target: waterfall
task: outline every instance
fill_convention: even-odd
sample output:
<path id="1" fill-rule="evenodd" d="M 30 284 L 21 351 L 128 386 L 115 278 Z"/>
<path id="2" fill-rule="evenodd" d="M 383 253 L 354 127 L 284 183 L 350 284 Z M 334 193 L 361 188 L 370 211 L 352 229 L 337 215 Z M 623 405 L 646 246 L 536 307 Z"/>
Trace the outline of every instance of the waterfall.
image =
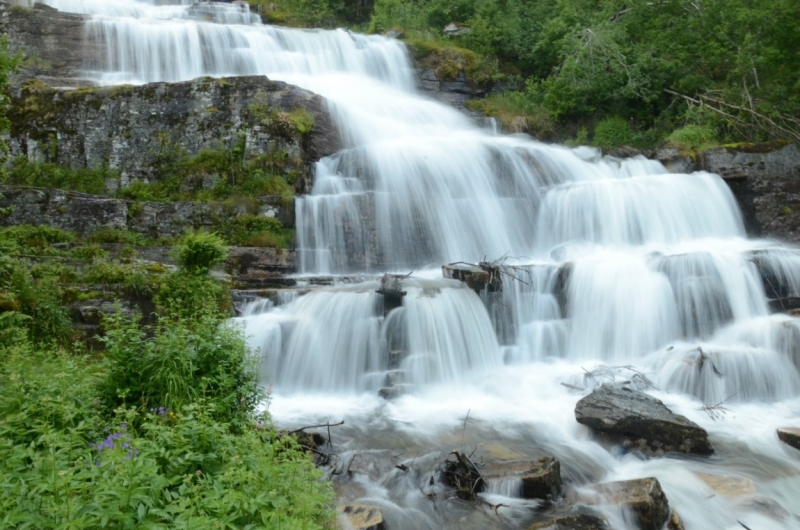
<path id="1" fill-rule="evenodd" d="M 85 28 L 86 42 L 106 52 L 85 66 L 86 76 L 103 85 L 187 80 L 202 76 L 265 75 L 323 95 L 344 139 L 344 149 L 316 163 L 312 191 L 296 200 L 296 246 L 302 275 L 359 273 L 369 280 L 309 289 L 244 309 L 249 345 L 261 352 L 266 383 L 274 386 L 270 413 L 285 424 L 313 424 L 329 414 L 347 415 L 352 448 L 408 446 L 411 456 L 435 441 L 443 445 L 496 438 L 516 447 L 528 442 L 574 464 L 564 472 L 575 482 L 657 475 L 689 528 L 735 528 L 739 520 L 759 528 L 792 528 L 791 523 L 768 522 L 753 508 L 711 495 L 695 476 L 706 464 L 676 459 L 617 459 L 592 441 L 573 421 L 574 391 L 602 377 L 586 375 L 594 368 L 607 380 L 634 371 L 647 375 L 669 406 L 710 430 L 722 466 L 753 479 L 760 491 L 798 512 L 800 466 L 777 444 L 775 428 L 796 421 L 800 392 L 800 325 L 795 317 L 769 314 L 773 304 L 800 295 L 800 250 L 767 241 L 747 239 L 735 198 L 719 176 L 707 173 L 669 174 L 660 163 L 639 157 L 620 161 L 587 147 L 571 149 L 481 129 L 467 115 L 422 96 L 405 46 L 395 39 L 341 30 L 303 30 L 262 25 L 260 18 L 239 5 L 184 1 L 44 0 L 56 9 L 92 15 Z M 498 260 L 501 288 L 478 293 L 441 275 L 442 264 Z M 393 485 L 370 485 L 380 505 L 410 507 L 422 527 L 439 518 L 415 486 L 395 477 Z M 414 272 L 402 282 L 402 302 L 392 307 L 378 292 L 380 274 Z M 705 416 L 703 404 L 729 407 L 734 411 L 724 423 Z M 376 392 L 386 386 L 404 387 L 407 394 L 392 402 L 377 399 Z M 501 481 L 491 486 L 491 494 L 516 496 L 518 483 Z"/>

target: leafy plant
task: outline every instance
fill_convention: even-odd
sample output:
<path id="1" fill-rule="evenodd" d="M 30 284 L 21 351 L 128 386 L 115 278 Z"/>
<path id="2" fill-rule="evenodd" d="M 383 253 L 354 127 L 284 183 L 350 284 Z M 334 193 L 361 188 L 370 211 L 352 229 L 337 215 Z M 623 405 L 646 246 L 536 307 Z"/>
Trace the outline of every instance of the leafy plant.
<path id="1" fill-rule="evenodd" d="M 225 260 L 227 256 L 227 252 L 224 241 L 214 233 L 206 232 L 189 233 L 183 240 L 176 251 L 176 259 L 180 267 L 191 273 L 204 274 L 215 265 Z"/>
<path id="2" fill-rule="evenodd" d="M 632 131 L 628 121 L 621 117 L 615 116 L 600 121 L 595 128 L 594 133 L 594 144 L 601 147 L 615 147 L 634 144 L 634 139 Z"/>
<path id="3" fill-rule="evenodd" d="M 716 137 L 716 133 L 710 126 L 695 125 L 691 124 L 674 131 L 666 138 L 667 142 L 681 150 L 686 151 L 699 151 L 718 144 Z"/>
<path id="4" fill-rule="evenodd" d="M 261 215 L 252 215 L 248 214 L 239 216 L 218 226 L 221 235 L 232 245 L 245 246 L 259 246 L 281 248 L 285 248 L 290 245 L 293 237 L 293 231 L 285 228 L 277 219 Z"/>

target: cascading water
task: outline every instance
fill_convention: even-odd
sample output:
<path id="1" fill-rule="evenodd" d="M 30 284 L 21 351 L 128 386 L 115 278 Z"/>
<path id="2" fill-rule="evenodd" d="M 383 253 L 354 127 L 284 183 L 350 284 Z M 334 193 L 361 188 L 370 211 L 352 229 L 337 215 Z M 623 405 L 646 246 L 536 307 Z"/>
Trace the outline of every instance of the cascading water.
<path id="1" fill-rule="evenodd" d="M 364 449 L 390 449 L 418 464 L 406 474 L 396 469 L 376 481 L 358 479 L 359 495 L 383 508 L 388 528 L 483 528 L 499 526 L 496 519 L 456 505 L 439 510 L 417 488 L 425 478 L 418 467 L 436 461 L 431 451 L 474 445 L 488 457 L 531 458 L 546 453 L 560 458 L 564 480 L 576 484 L 656 475 L 687 528 L 797 529 L 796 520 L 757 502 L 715 495 L 695 474 L 704 472 L 752 478 L 758 492 L 794 514 L 800 512 L 800 461 L 775 438 L 775 427 L 796 424 L 800 408 L 800 325 L 794 317 L 771 315 L 767 299 L 800 296 L 800 251 L 765 241 L 747 240 L 734 198 L 719 176 L 704 173 L 669 175 L 661 164 L 640 157 L 623 161 L 602 157 L 592 148 L 569 149 L 480 130 L 463 114 L 418 95 L 413 68 L 401 43 L 379 36 L 264 26 L 244 8 L 230 5 L 103 0 L 44 0 L 60 10 L 91 14 L 85 39 L 106 49 L 99 63 L 86 64 L 87 75 L 100 84 L 188 80 L 199 76 L 264 75 L 322 94 L 345 137 L 345 149 L 317 163 L 312 193 L 296 201 L 298 255 L 302 274 L 416 272 L 402 283 L 402 303 L 394 309 L 378 294 L 378 280 L 320 288 L 276 306 L 266 302 L 243 317 L 252 345 L 262 352 L 267 379 L 274 387 L 270 410 L 277 422 L 290 426 L 346 417 L 347 423 L 336 440 L 345 454 L 364 454 Z M 673 409 L 706 427 L 717 450 L 713 461 L 611 455 L 574 421 L 575 384 L 596 365 L 628 365 L 603 369 L 604 378 L 628 369 L 645 372 L 660 390 L 653 392 Z M 442 279 L 441 264 L 502 258 L 506 267 L 500 291 L 478 295 L 459 282 Z M 508 499 L 507 521 L 521 527 L 534 517 L 530 504 Z M 386 402 L 374 394 L 389 381 L 412 391 Z M 715 422 L 700 409 L 703 404 L 724 404 L 730 413 Z M 515 495 L 514 481 L 494 484 L 491 495 Z M 626 517 L 608 513 L 615 527 L 627 527 Z"/>

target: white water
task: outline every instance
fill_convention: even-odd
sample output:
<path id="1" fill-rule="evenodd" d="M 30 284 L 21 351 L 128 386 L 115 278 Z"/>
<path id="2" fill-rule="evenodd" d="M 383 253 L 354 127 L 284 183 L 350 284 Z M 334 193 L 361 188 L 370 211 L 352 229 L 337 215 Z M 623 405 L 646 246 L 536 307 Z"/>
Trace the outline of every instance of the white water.
<path id="1" fill-rule="evenodd" d="M 724 474 L 752 478 L 759 494 L 773 499 L 791 514 L 800 513 L 800 453 L 779 443 L 774 428 L 800 425 L 800 324 L 790 316 L 769 316 L 768 295 L 800 295 L 800 252 L 763 241 L 747 241 L 735 201 L 721 178 L 711 174 L 670 175 L 660 164 L 640 158 L 623 161 L 602 158 L 591 148 L 573 150 L 480 130 L 459 112 L 420 96 L 404 47 L 394 40 L 342 31 L 308 31 L 263 26 L 241 8 L 219 5 L 197 7 L 116 0 L 46 0 L 56 8 L 93 15 L 85 37 L 108 51 L 99 64 L 86 64 L 87 75 L 102 84 L 186 80 L 205 75 L 264 75 L 296 84 L 325 96 L 347 142 L 346 149 L 317 163 L 313 192 L 297 200 L 297 243 L 302 273 L 418 271 L 404 283 L 404 305 L 385 316 L 377 281 L 318 289 L 277 306 L 264 303 L 243 317 L 253 345 L 262 351 L 268 384 L 275 385 L 270 411 L 280 425 L 295 426 L 345 419 L 334 440 L 343 453 L 385 448 L 411 469 L 406 474 L 394 468 L 377 480 L 357 479 L 357 495 L 383 507 L 389 528 L 483 528 L 499 526 L 493 516 L 450 503 L 440 510 L 420 492 L 437 493 L 426 484 L 440 451 L 476 447 L 478 457 L 531 458 L 550 453 L 561 460 L 564 480 L 573 485 L 656 475 L 689 529 L 735 529 L 796 529 L 795 518 L 764 514 L 745 499 L 714 495 L 694 472 Z M 717 452 L 712 459 L 641 458 L 607 452 L 574 420 L 573 407 L 582 394 L 561 384 L 590 390 L 595 383 L 622 378 L 641 383 L 634 369 L 646 374 L 669 407 L 706 427 Z M 450 262 L 501 258 L 519 266 L 504 279 L 502 292 L 479 296 L 459 283 L 442 279 L 438 266 Z M 534 517 L 531 503 L 506 498 L 513 488 L 500 484 L 490 493 L 509 505 L 504 520 L 522 528 Z M 388 403 L 375 395 L 390 376 L 414 387 L 412 392 Z M 715 421 L 700 410 L 702 405 L 722 403 L 729 411 Z M 627 528 L 626 514 L 607 512 L 615 528 Z M 768 271 L 766 291 L 756 265 Z"/>

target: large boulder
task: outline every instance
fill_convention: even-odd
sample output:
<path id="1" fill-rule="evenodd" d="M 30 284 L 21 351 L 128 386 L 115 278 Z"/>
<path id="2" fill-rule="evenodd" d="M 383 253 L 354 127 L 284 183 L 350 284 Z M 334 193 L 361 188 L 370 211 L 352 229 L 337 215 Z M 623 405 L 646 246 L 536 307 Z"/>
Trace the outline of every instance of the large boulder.
<path id="1" fill-rule="evenodd" d="M 604 483 L 592 485 L 577 493 L 577 501 L 585 504 L 618 506 L 630 510 L 634 517 L 640 530 L 661 530 L 670 517 L 669 503 L 657 479 L 651 477 L 624 481 Z"/>
<path id="2" fill-rule="evenodd" d="M 708 439 L 708 433 L 698 425 L 684 417 L 673 413 L 659 400 L 640 391 L 621 385 L 603 385 L 578 402 L 575 409 L 576 420 L 613 441 L 621 443 L 628 449 L 637 449 L 649 454 L 662 454 L 666 452 L 676 452 L 706 455 L 713 453 L 713 448 Z"/>

